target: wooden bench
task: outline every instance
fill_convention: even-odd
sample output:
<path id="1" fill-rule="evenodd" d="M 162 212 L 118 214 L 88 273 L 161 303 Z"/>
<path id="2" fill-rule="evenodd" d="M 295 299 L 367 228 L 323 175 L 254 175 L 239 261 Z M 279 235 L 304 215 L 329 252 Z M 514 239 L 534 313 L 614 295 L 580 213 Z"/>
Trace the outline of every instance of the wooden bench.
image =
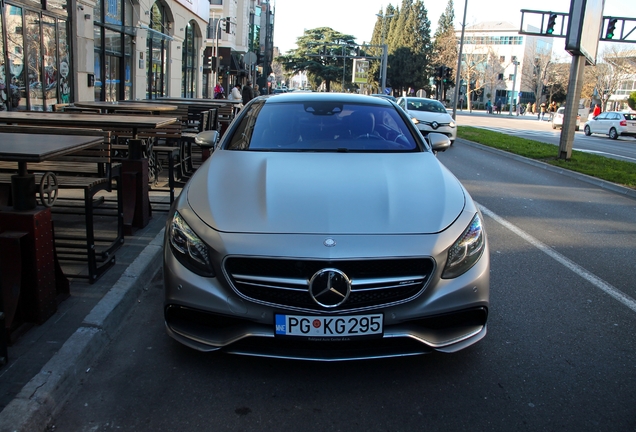
<path id="1" fill-rule="evenodd" d="M 73 113 L 84 113 L 97 114 L 101 114 L 101 110 L 97 108 L 86 108 L 67 105 L 68 106 L 64 106 L 62 112 Z"/>
<path id="2" fill-rule="evenodd" d="M 83 190 L 82 207 L 73 204 L 79 199 L 72 197 L 61 198 L 52 208 L 53 214 L 79 214 L 84 216 L 85 236 L 80 236 L 55 232 L 56 249 L 60 260 L 77 261 L 86 261 L 88 265 L 88 279 L 92 284 L 109 268 L 115 264 L 115 251 L 124 243 L 123 226 L 123 206 L 121 184 L 121 164 L 112 161 L 111 133 L 93 129 L 15 126 L 0 125 L 0 131 L 33 134 L 55 134 L 97 136 L 103 137 L 102 144 L 48 161 L 37 163 L 29 163 L 28 170 L 35 175 L 36 185 L 40 182 L 46 172 L 56 173 L 59 190 Z M 95 216 L 111 216 L 116 218 L 116 226 L 113 237 L 102 237 L 95 234 Z M 0 164 L 0 183 L 11 183 L 11 177 L 17 169 L 17 163 L 4 162 Z M 105 196 L 99 192 L 116 192 L 115 208 L 107 208 Z M 78 248 L 86 253 L 77 253 Z M 63 206 L 62 201 L 68 203 Z"/>

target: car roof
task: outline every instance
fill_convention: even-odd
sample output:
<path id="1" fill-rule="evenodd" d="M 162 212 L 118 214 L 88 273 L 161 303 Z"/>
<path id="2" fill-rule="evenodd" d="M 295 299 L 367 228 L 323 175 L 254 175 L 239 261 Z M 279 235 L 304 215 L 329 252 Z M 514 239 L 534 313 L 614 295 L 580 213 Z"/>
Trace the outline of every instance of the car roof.
<path id="1" fill-rule="evenodd" d="M 388 99 L 363 95 L 344 93 L 310 92 L 289 92 L 287 93 L 277 94 L 275 98 L 271 98 L 266 96 L 262 98 L 266 99 L 266 103 L 304 102 L 305 101 L 316 101 L 335 102 L 369 104 L 388 106 L 392 104 Z"/>
<path id="2" fill-rule="evenodd" d="M 405 97 L 401 97 L 398 99 L 412 100 L 416 100 L 426 102 L 432 102 L 430 101 L 441 103 L 439 100 L 430 98 L 414 96 L 403 96 Z"/>

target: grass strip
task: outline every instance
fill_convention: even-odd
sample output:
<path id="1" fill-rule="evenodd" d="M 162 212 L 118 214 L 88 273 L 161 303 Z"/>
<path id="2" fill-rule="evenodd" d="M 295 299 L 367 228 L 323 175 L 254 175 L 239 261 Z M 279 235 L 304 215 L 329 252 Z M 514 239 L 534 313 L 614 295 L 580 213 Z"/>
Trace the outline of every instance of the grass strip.
<path id="1" fill-rule="evenodd" d="M 487 130 L 468 126 L 458 126 L 458 137 L 525 157 L 547 163 L 555 166 L 584 174 L 634 189 L 636 189 L 636 164 L 579 151 L 573 150 L 571 160 L 563 160 L 558 158 L 558 146 Z"/>

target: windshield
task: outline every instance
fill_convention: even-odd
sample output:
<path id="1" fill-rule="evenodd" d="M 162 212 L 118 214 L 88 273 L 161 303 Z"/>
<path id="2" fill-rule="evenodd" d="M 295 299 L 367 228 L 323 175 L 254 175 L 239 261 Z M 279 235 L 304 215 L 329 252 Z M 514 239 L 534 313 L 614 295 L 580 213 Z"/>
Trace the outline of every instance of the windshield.
<path id="1" fill-rule="evenodd" d="M 439 113 L 447 113 L 446 108 L 439 102 L 434 100 L 424 99 L 419 99 L 409 98 L 407 101 L 407 109 L 411 111 L 419 111 Z"/>
<path id="2" fill-rule="evenodd" d="M 226 149 L 233 150 L 278 151 L 378 151 L 388 152 L 421 151 L 404 120 L 393 106 L 384 106 L 343 103 L 339 101 L 315 100 L 317 101 L 299 101 L 280 103 L 257 102 L 250 105 L 240 122 L 234 130 Z"/>

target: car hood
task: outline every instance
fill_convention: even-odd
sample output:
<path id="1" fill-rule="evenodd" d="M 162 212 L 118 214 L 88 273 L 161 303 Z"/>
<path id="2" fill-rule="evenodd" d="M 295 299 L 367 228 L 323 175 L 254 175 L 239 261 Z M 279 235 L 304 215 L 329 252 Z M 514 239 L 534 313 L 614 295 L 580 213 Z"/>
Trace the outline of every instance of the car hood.
<path id="1" fill-rule="evenodd" d="M 199 168 L 186 187 L 188 204 L 203 221 L 215 230 L 237 233 L 352 234 L 424 234 L 440 232 L 453 223 L 464 207 L 466 198 L 462 185 L 437 159 L 432 153 L 370 153 L 258 152 L 217 150 L 208 161 Z"/>
<path id="2" fill-rule="evenodd" d="M 453 118 L 447 113 L 442 113 L 426 112 L 413 110 L 409 110 L 408 112 L 410 116 L 422 121 L 431 122 L 436 121 L 441 124 L 442 123 L 447 124 L 451 122 Z"/>

